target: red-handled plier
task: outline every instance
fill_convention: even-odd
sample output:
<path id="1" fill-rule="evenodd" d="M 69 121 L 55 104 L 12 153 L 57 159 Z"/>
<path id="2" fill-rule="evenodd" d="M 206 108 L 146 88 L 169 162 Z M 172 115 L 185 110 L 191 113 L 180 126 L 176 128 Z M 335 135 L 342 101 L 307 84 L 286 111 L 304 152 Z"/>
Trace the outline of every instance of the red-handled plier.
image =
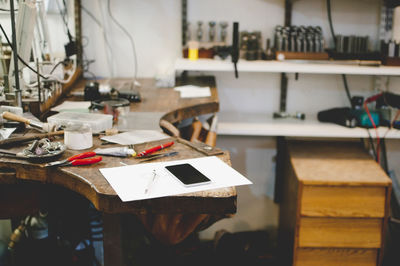
<path id="1" fill-rule="evenodd" d="M 45 165 L 45 167 L 60 166 L 66 166 L 73 165 L 71 166 L 88 165 L 93 164 L 101 161 L 102 160 L 102 156 L 93 157 L 97 154 L 94 152 L 84 152 L 86 153 L 81 153 L 70 157 L 64 160 L 52 162 Z"/>

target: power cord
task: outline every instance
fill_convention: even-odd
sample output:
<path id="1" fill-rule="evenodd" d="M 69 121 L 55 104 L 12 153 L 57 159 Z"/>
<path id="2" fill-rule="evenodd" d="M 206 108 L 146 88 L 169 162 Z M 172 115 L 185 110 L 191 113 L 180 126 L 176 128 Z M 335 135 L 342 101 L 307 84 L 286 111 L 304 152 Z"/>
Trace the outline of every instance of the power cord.
<path id="1" fill-rule="evenodd" d="M 108 2 L 108 12 L 111 19 L 125 34 L 129 39 L 131 43 L 134 60 L 134 80 L 133 87 L 135 87 L 135 83 L 137 82 L 137 75 L 138 69 L 137 56 L 134 41 L 132 37 L 128 31 L 116 20 L 111 11 L 111 0 L 107 0 Z"/>
<path id="2" fill-rule="evenodd" d="M 331 8 L 331 1 L 329 0 L 327 0 L 327 11 L 329 24 L 331 33 L 334 43 L 334 47 L 336 50 L 336 36 L 334 30 L 332 21 Z M 345 74 L 341 74 L 343 82 L 347 97 L 350 103 L 350 105 L 353 109 L 355 107 L 353 101 L 352 103 L 350 91 L 348 85 L 347 78 Z"/>
<path id="3" fill-rule="evenodd" d="M 104 40 L 106 44 L 108 52 L 108 58 L 109 64 L 108 62 L 109 70 L 110 71 L 112 78 L 114 75 L 114 70 L 113 72 L 112 62 L 114 57 L 112 51 L 112 49 L 107 37 L 103 26 L 101 22 L 97 19 L 93 13 L 89 11 L 86 7 L 81 4 L 81 9 L 98 25 L 103 35 Z"/>
<path id="4" fill-rule="evenodd" d="M 33 72 L 40 76 L 41 78 L 45 79 L 49 79 L 49 77 L 44 76 L 31 67 L 31 66 L 22 59 L 18 53 L 17 55 L 18 59 L 27 67 Z M 8 44 L 11 48 L 13 52 L 15 51 L 13 46 L 8 37 L 3 27 L 0 22 L 0 28 L 4 36 L 5 37 Z"/>

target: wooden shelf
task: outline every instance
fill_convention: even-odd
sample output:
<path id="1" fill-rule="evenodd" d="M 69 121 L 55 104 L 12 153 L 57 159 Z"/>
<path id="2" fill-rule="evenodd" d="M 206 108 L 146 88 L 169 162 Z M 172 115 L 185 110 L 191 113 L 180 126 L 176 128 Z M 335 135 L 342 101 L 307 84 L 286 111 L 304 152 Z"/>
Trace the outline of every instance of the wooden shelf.
<path id="1" fill-rule="evenodd" d="M 376 133 L 374 129 L 367 130 L 364 128 L 349 128 L 330 123 L 323 123 L 318 121 L 315 114 L 313 115 L 307 115 L 305 120 L 300 120 L 292 118 L 284 119 L 273 119 L 271 114 L 243 114 L 227 113 L 219 112 L 218 134 L 221 135 L 257 136 L 276 136 L 299 137 L 313 137 L 322 138 L 326 137 L 331 138 L 368 138 L 368 131 L 369 131 L 372 137 L 376 139 Z M 385 127 L 378 127 L 378 134 L 381 138 L 386 134 L 386 139 L 400 139 L 400 130 L 394 129 L 389 130 Z"/>
<path id="2" fill-rule="evenodd" d="M 251 72 L 284 73 L 298 73 L 321 74 L 339 74 L 362 75 L 400 76 L 400 67 L 392 66 L 367 66 L 332 63 L 303 63 L 283 61 L 253 61 L 239 60 L 238 65 L 238 72 Z M 178 59 L 175 63 L 175 71 L 206 71 L 229 72 L 234 70 L 233 65 L 230 61 L 226 60 L 201 59 L 194 61 L 186 59 Z"/>

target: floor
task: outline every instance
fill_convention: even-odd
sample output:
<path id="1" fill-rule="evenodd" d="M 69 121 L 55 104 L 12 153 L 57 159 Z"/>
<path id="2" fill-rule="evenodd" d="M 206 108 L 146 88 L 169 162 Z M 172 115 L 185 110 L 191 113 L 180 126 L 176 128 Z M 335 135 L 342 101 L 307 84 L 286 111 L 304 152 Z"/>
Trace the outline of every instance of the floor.
<path id="1" fill-rule="evenodd" d="M 165 246 L 159 243 L 150 236 L 136 227 L 129 227 L 130 230 L 124 232 L 124 252 L 127 256 L 126 260 L 128 266 L 144 265 L 148 266 L 157 265 L 192 266 L 242 265 L 277 265 L 275 256 L 276 252 L 276 244 L 277 232 L 276 228 L 271 228 L 261 231 L 255 231 L 232 233 L 222 230 L 217 232 L 214 240 L 200 240 L 195 233 L 179 244 L 174 246 Z"/>

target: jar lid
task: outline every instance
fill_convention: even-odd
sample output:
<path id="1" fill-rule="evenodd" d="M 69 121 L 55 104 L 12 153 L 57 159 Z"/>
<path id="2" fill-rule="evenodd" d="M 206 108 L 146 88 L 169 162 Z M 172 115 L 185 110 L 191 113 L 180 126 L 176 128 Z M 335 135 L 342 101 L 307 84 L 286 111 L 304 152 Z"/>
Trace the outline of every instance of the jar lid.
<path id="1" fill-rule="evenodd" d="M 119 98 L 115 99 L 106 100 L 98 101 L 93 101 L 91 106 L 97 109 L 102 109 L 106 106 L 108 106 L 112 108 L 122 107 L 129 106 L 130 104 L 129 100 L 122 98 Z"/>
<path id="2" fill-rule="evenodd" d="M 71 132 L 75 132 L 82 133 L 89 132 L 91 131 L 91 127 L 87 124 L 81 123 L 68 123 L 65 128 L 64 131 Z"/>

